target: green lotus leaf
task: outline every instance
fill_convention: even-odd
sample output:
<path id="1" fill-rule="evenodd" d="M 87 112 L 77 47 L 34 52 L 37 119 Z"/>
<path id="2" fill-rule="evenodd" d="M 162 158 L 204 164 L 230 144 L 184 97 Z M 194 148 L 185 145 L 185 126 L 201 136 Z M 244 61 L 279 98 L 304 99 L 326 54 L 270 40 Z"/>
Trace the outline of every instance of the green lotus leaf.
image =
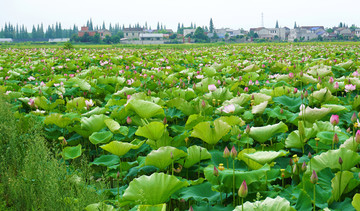
<path id="1" fill-rule="evenodd" d="M 110 205 L 100 202 L 101 203 L 97 203 L 91 204 L 85 207 L 85 211 L 100 211 L 98 210 L 105 211 L 113 211 L 116 209 L 111 205 Z"/>
<path id="2" fill-rule="evenodd" d="M 357 211 L 360 210 L 360 194 L 358 193 L 356 193 L 353 198 L 353 200 L 351 204 L 352 204 L 352 205 Z"/>
<path id="3" fill-rule="evenodd" d="M 104 122 L 108 128 L 109 128 L 111 132 L 115 133 L 119 132 L 120 128 L 120 124 L 116 121 L 112 119 L 109 118 L 109 119 L 104 120 Z"/>
<path id="4" fill-rule="evenodd" d="M 65 86 L 79 87 L 81 90 L 85 91 L 89 91 L 91 87 L 91 85 L 87 82 L 85 80 L 74 77 L 72 78 L 71 78 L 65 82 Z"/>
<path id="5" fill-rule="evenodd" d="M 302 102 L 301 98 L 295 98 L 289 97 L 285 95 L 284 96 L 273 98 L 273 101 L 278 104 L 285 108 L 287 107 L 290 111 L 296 112 L 299 111 L 299 108 L 302 103 Z M 280 88 L 282 89 L 282 87 L 277 87 Z"/>
<path id="6" fill-rule="evenodd" d="M 262 114 L 265 110 L 268 104 L 268 101 L 264 101 L 266 102 L 263 102 L 258 105 L 256 105 L 252 106 L 252 114 Z"/>
<path id="7" fill-rule="evenodd" d="M 91 110 L 81 115 L 87 117 L 94 115 L 96 115 L 105 114 L 107 111 L 107 109 L 103 107 L 96 107 Z"/>
<path id="8" fill-rule="evenodd" d="M 166 203 L 162 203 L 164 204 L 152 205 L 139 205 L 139 206 L 137 210 L 138 211 L 166 211 Z"/>
<path id="9" fill-rule="evenodd" d="M 91 143 L 96 145 L 97 144 L 104 144 L 109 142 L 113 136 L 113 133 L 109 131 L 105 131 L 101 132 L 96 132 L 92 133 L 92 134 L 89 138 L 89 139 Z"/>
<path id="10" fill-rule="evenodd" d="M 131 95 L 135 93 L 136 93 L 136 92 L 135 88 L 129 87 L 125 87 L 121 90 L 120 90 L 113 94 L 113 96 L 118 96 L 127 98 L 126 97 L 128 96 L 124 96 L 124 93 L 126 93 L 126 95 Z"/>
<path id="11" fill-rule="evenodd" d="M 126 107 L 127 110 L 129 110 L 133 111 L 141 117 L 144 118 L 150 118 L 156 116 L 164 116 L 164 111 L 162 107 L 152 102 L 147 101 L 143 100 L 134 99 L 129 101 Z"/>
<path id="12" fill-rule="evenodd" d="M 241 71 L 248 72 L 255 72 L 260 69 L 257 65 L 253 64 L 251 65 L 250 65 L 241 70 Z"/>
<path id="13" fill-rule="evenodd" d="M 217 88 L 215 91 L 205 94 L 204 97 L 206 99 L 209 101 L 215 99 L 215 100 L 219 100 L 223 101 L 232 99 L 233 97 L 232 91 L 231 93 L 228 88 Z"/>
<path id="14" fill-rule="evenodd" d="M 182 98 L 176 97 L 178 98 L 174 98 L 168 101 L 167 104 L 168 107 L 174 107 L 178 109 L 184 113 L 184 114 L 188 116 L 195 113 L 194 108 L 189 102 Z"/>
<path id="15" fill-rule="evenodd" d="M 319 120 L 321 119 L 331 112 L 331 108 L 324 108 L 318 109 L 320 108 L 314 108 L 306 107 L 306 109 L 302 109 L 299 114 L 299 119 L 303 119 L 308 122 L 313 123 L 317 120 Z"/>
<path id="16" fill-rule="evenodd" d="M 53 113 L 51 114 L 45 118 L 44 123 L 47 124 L 54 124 L 59 127 L 64 128 L 69 125 L 72 121 L 70 118 L 66 117 L 64 117 L 64 115 L 57 113 Z"/>
<path id="17" fill-rule="evenodd" d="M 181 189 L 176 193 L 177 198 L 181 198 L 186 200 L 190 200 L 192 199 L 196 201 L 206 201 L 215 202 L 219 200 L 220 198 L 220 193 L 212 190 L 212 185 L 208 182 L 204 182 L 204 183 L 197 185 L 195 185 Z M 225 195 L 223 192 L 223 197 L 225 197 Z"/>
<path id="18" fill-rule="evenodd" d="M 253 101 L 255 105 L 258 105 L 265 102 L 270 102 L 272 99 L 272 97 L 268 95 L 261 93 L 253 93 L 252 96 L 254 96 L 254 100 Z"/>
<path id="19" fill-rule="evenodd" d="M 72 147 L 66 147 L 63 149 L 63 153 L 65 160 L 72 159 L 74 159 L 81 156 L 82 151 L 81 150 L 82 147 L 80 143 L 79 145 Z"/>
<path id="20" fill-rule="evenodd" d="M 314 84 L 318 82 L 318 80 L 312 76 L 307 74 L 303 74 L 303 75 L 300 80 L 304 83 L 307 84 Z"/>
<path id="21" fill-rule="evenodd" d="M 179 159 L 179 158 L 186 157 L 187 153 L 174 147 L 168 146 L 164 146 L 166 147 L 160 147 L 159 149 L 151 151 L 146 157 L 145 161 L 145 165 L 149 165 L 157 167 L 162 170 L 169 166 L 171 163 Z M 172 159 L 171 157 L 171 153 L 173 157 Z"/>
<path id="22" fill-rule="evenodd" d="M 243 209 L 247 211 L 261 211 L 265 210 L 284 211 L 295 211 L 295 207 L 294 209 L 290 204 L 290 202 L 286 200 L 286 199 L 279 196 L 278 195 L 275 199 L 268 197 L 265 200 L 261 201 L 249 202 L 248 200 L 247 202 L 243 204 Z M 242 206 L 240 205 L 235 208 L 234 211 L 242 211 Z"/>
<path id="23" fill-rule="evenodd" d="M 40 96 L 36 97 L 34 101 L 36 106 L 37 106 L 47 111 L 49 111 L 55 109 L 58 105 L 62 105 L 65 104 L 65 101 L 61 99 L 57 99 L 54 103 L 50 103 L 50 101 L 48 101 L 46 97 L 43 96 L 39 97 Z"/>
<path id="24" fill-rule="evenodd" d="M 322 131 L 317 133 L 316 137 L 320 138 L 320 142 L 321 142 L 327 145 L 332 146 L 330 145 L 334 143 L 333 142 L 334 132 L 332 131 Z M 342 132 L 336 131 L 337 134 L 339 139 L 340 143 L 345 142 L 349 137 L 349 136 Z"/>
<path id="25" fill-rule="evenodd" d="M 343 63 L 341 63 L 335 66 L 338 66 L 344 68 L 345 70 L 349 70 L 353 65 L 355 63 L 351 60 L 348 61 Z"/>
<path id="26" fill-rule="evenodd" d="M 331 198 L 329 200 L 330 203 L 334 201 L 338 201 L 343 193 L 344 193 L 345 189 L 349 183 L 354 177 L 353 173 L 348 171 L 341 171 L 336 173 L 334 178 L 331 180 L 332 194 Z M 341 173 L 341 177 L 340 175 Z"/>
<path id="27" fill-rule="evenodd" d="M 202 71 L 209 77 L 211 77 L 215 75 L 216 75 L 216 71 L 215 68 L 211 67 L 204 67 Z"/>
<path id="28" fill-rule="evenodd" d="M 317 66 L 319 65 L 311 67 L 309 71 L 307 72 L 314 77 L 319 77 L 323 78 L 323 77 L 328 75 L 332 75 L 331 67 L 327 66 Z"/>
<path id="29" fill-rule="evenodd" d="M 223 116 L 218 119 L 224 122 L 225 122 L 231 126 L 237 125 L 239 126 L 243 126 L 245 125 L 245 121 L 243 121 L 240 117 L 236 116 Z"/>
<path id="30" fill-rule="evenodd" d="M 240 97 L 235 97 L 230 100 L 225 101 L 224 103 L 225 105 L 236 104 L 240 106 L 244 105 L 250 102 L 251 98 L 251 95 L 242 93 Z"/>
<path id="31" fill-rule="evenodd" d="M 120 160 L 119 156 L 117 156 L 112 154 L 110 155 L 102 155 L 99 157 L 94 159 L 94 161 L 89 164 L 93 165 L 106 166 L 108 167 L 113 166 L 117 164 L 119 164 Z"/>
<path id="32" fill-rule="evenodd" d="M 162 173 L 154 173 L 149 176 L 142 176 L 131 181 L 128 188 L 124 192 L 122 200 L 132 202 L 136 204 L 153 205 L 164 203 L 168 200 L 170 196 L 178 190 L 189 185 L 187 182 L 183 182 L 178 179 L 174 176 L 172 176 Z"/>
<path id="33" fill-rule="evenodd" d="M 311 104 L 318 103 L 327 102 L 333 99 L 334 97 L 332 95 L 330 90 L 326 88 L 323 88 L 318 91 L 314 91 L 309 97 L 309 103 Z"/>
<path id="34" fill-rule="evenodd" d="M 228 191 L 229 193 L 232 189 L 233 185 L 233 170 L 231 169 L 225 169 L 221 171 L 219 171 L 219 176 L 217 177 L 213 174 L 214 166 L 210 165 L 204 169 L 204 174 L 206 179 L 213 185 L 217 185 L 222 184 L 222 187 Z M 235 185 L 236 189 L 238 189 L 243 181 L 245 180 L 248 186 L 254 182 L 258 182 L 263 178 L 265 177 L 265 172 L 270 170 L 270 166 L 266 163 L 263 167 L 257 170 L 247 171 L 241 171 L 235 170 Z"/>
<path id="35" fill-rule="evenodd" d="M 191 136 L 194 137 L 198 138 L 211 145 L 212 145 L 216 144 L 219 140 L 229 132 L 231 128 L 231 126 L 225 122 L 221 121 L 223 120 L 216 119 L 214 122 L 214 126 L 212 129 L 210 122 L 202 122 L 196 125 L 193 129 Z"/>
<path id="36" fill-rule="evenodd" d="M 238 159 L 244 161 L 248 167 L 249 167 L 253 170 L 255 170 L 259 169 L 263 167 L 264 166 L 259 163 L 253 160 L 246 157 L 244 156 L 247 154 L 251 154 L 256 152 L 256 149 L 250 148 L 249 149 L 245 149 L 239 152 L 238 155 Z"/>
<path id="37" fill-rule="evenodd" d="M 195 164 L 200 162 L 200 160 L 202 160 L 211 159 L 211 155 L 206 148 L 201 147 L 196 145 L 193 145 L 187 149 L 187 156 L 185 159 L 183 167 L 188 168 L 194 165 Z"/>
<path id="38" fill-rule="evenodd" d="M 331 109 L 330 113 L 336 113 L 342 111 L 347 111 L 349 110 L 345 107 L 340 105 L 332 104 L 324 104 L 320 107 L 325 108 L 329 108 Z"/>
<path id="39" fill-rule="evenodd" d="M 85 108 L 86 107 L 85 100 L 87 100 L 83 97 L 79 97 L 75 98 L 69 101 L 67 101 L 66 106 L 67 110 L 69 111 L 73 109 L 80 110 Z"/>
<path id="40" fill-rule="evenodd" d="M 279 157 L 282 157 L 287 155 L 289 153 L 286 151 L 281 150 L 279 151 L 258 151 L 254 153 L 250 154 L 245 153 L 244 156 L 247 158 L 249 158 L 263 165 L 267 163 L 268 164 L 269 164 L 275 159 Z"/>
<path id="41" fill-rule="evenodd" d="M 288 128 L 286 124 L 282 122 L 280 122 L 277 124 L 264 126 L 262 127 L 251 127 L 251 129 L 249 135 L 250 137 L 259 142 L 262 143 L 266 142 L 268 140 L 274 135 L 278 133 L 283 133 L 288 131 Z"/>
<path id="42" fill-rule="evenodd" d="M 339 148 L 341 149 L 334 150 L 330 150 L 319 155 L 314 156 L 311 160 L 311 165 L 313 170 L 317 171 L 317 172 L 327 167 L 329 167 L 332 169 L 340 169 L 340 165 L 338 161 L 340 156 L 341 157 L 343 161 L 342 168 L 344 170 L 348 170 L 355 166 L 355 165 L 359 163 L 360 159 L 360 155 L 357 153 L 351 150 L 344 148 Z M 305 172 L 310 174 L 310 170 L 309 169 Z"/>
<path id="43" fill-rule="evenodd" d="M 92 116 L 88 118 L 86 117 L 82 117 L 80 123 L 81 121 L 81 129 L 93 132 L 97 132 L 99 131 L 106 126 L 105 122 L 104 121 L 110 117 L 108 117 L 103 114 L 99 114 L 101 115 L 92 115 Z"/>
<path id="44" fill-rule="evenodd" d="M 198 114 L 193 114 L 189 116 L 186 122 L 185 127 L 185 128 L 189 130 L 191 129 L 199 123 L 205 119 L 204 117 Z"/>
<path id="45" fill-rule="evenodd" d="M 122 156 L 126 154 L 129 150 L 133 149 L 137 149 L 145 142 L 143 141 L 142 141 L 139 143 L 138 144 L 136 138 L 133 142 L 129 143 L 117 141 L 113 141 L 108 144 L 100 146 L 103 149 L 113 154 L 118 156 Z M 133 144 L 136 143 L 136 145 Z"/>
<path id="46" fill-rule="evenodd" d="M 144 126 L 138 128 L 135 134 L 135 135 L 140 136 L 153 140 L 158 140 L 163 136 L 165 129 L 165 125 L 161 122 L 152 122 Z"/>
<path id="47" fill-rule="evenodd" d="M 285 121 L 290 122 L 294 124 L 295 124 L 297 120 L 294 119 L 296 119 L 298 115 L 291 112 L 287 110 L 283 109 L 282 114 L 281 111 L 281 107 L 276 107 L 273 109 L 274 108 L 269 108 L 265 109 L 265 113 L 270 117 L 279 119 L 280 120 L 287 120 Z"/>
<path id="48" fill-rule="evenodd" d="M 359 145 L 354 138 L 355 137 L 351 137 L 347 139 L 344 143 L 340 145 L 340 148 L 345 148 L 351 150 L 355 152 L 357 151 Z"/>
<path id="49" fill-rule="evenodd" d="M 357 78 L 350 78 L 347 80 L 350 80 L 350 83 L 354 85 L 356 85 L 357 90 L 360 86 L 360 80 Z"/>

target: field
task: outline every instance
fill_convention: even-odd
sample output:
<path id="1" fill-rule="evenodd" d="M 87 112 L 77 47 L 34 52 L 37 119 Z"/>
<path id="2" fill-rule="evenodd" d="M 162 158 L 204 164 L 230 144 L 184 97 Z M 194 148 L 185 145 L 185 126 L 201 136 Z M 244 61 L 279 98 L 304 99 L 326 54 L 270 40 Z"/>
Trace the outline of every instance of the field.
<path id="1" fill-rule="evenodd" d="M 0 210 L 224 210 L 360 210 L 360 156 L 359 152 L 360 134 L 359 126 L 360 110 L 360 76 L 359 43 L 309 43 L 305 44 L 243 45 L 187 45 L 132 48 L 121 46 L 106 48 L 90 46 L 79 46 L 75 49 L 22 47 L 16 48 L 2 48 L 0 52 L 0 144 Z"/>

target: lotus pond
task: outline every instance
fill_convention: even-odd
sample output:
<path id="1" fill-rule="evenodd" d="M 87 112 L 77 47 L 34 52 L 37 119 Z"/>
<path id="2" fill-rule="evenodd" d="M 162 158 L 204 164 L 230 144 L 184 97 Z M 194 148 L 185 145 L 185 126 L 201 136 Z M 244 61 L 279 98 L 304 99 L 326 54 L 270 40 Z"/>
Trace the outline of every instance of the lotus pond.
<path id="1" fill-rule="evenodd" d="M 360 99 L 358 95 L 360 87 L 360 77 L 359 44 L 266 45 L 251 46 L 234 45 L 185 49 L 81 49 L 73 50 L 51 49 L 3 49 L 0 54 L 0 91 L 11 104 L 15 117 L 33 117 L 42 122 L 46 137 L 60 163 L 67 166 L 69 176 L 82 173 L 71 168 L 73 162 L 85 156 L 94 173 L 87 180 L 108 182 L 109 189 L 95 189 L 99 193 L 107 193 L 107 200 L 87 205 L 86 210 L 334 210 L 360 210 L 359 148 L 360 138 L 359 123 Z"/>

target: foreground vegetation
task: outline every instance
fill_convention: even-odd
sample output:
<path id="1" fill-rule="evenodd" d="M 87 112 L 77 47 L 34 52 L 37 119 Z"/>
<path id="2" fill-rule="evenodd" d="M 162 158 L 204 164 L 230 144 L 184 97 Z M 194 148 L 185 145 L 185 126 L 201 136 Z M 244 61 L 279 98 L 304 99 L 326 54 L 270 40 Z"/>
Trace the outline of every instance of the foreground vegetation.
<path id="1" fill-rule="evenodd" d="M 274 45 L 182 45 L 177 48 L 111 48 L 103 49 L 85 48 L 65 50 L 61 48 L 23 49 L 3 48 L 0 57 L 0 89 L 4 99 L 0 103 L 0 150 L 1 209 L 38 210 L 109 210 L 113 209 L 130 210 L 209 210 L 312 210 L 360 209 L 359 149 L 360 137 L 358 114 L 360 107 L 359 88 L 359 46 L 352 43 L 322 44 L 309 43 L 305 45 L 278 44 Z"/>

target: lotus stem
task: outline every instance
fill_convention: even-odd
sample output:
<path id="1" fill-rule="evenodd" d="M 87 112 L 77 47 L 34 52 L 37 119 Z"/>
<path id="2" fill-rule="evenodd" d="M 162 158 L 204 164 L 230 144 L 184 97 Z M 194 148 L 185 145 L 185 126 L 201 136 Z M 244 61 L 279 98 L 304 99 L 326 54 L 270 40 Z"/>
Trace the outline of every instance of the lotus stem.
<path id="1" fill-rule="evenodd" d="M 265 181 L 266 191 L 268 189 L 267 180 L 267 171 L 265 171 Z"/>
<path id="2" fill-rule="evenodd" d="M 284 177 L 282 177 L 282 187 L 284 188 L 285 187 L 284 184 Z"/>
<path id="3" fill-rule="evenodd" d="M 242 210 L 243 211 L 244 211 L 243 202 L 243 198 L 241 198 Z"/>
<path id="4" fill-rule="evenodd" d="M 316 204 L 315 206 L 316 202 L 316 184 L 314 184 L 313 190 L 314 198 L 313 211 L 317 210 L 316 209 Z"/>
<path id="5" fill-rule="evenodd" d="M 120 179 L 122 183 L 122 163 L 121 158 L 119 155 L 120 163 Z"/>
<path id="6" fill-rule="evenodd" d="M 236 204 L 235 191 L 235 159 L 233 159 L 233 204 L 234 208 Z"/>
<path id="7" fill-rule="evenodd" d="M 341 190 L 341 186 L 342 172 L 342 164 L 340 164 L 340 172 L 339 185 L 339 190 L 340 192 Z M 338 199 L 340 202 L 340 198 L 341 196 L 339 191 L 339 193 L 339 199 Z"/>
<path id="8" fill-rule="evenodd" d="M 227 169 L 229 169 L 229 158 L 226 158 L 227 164 Z"/>

